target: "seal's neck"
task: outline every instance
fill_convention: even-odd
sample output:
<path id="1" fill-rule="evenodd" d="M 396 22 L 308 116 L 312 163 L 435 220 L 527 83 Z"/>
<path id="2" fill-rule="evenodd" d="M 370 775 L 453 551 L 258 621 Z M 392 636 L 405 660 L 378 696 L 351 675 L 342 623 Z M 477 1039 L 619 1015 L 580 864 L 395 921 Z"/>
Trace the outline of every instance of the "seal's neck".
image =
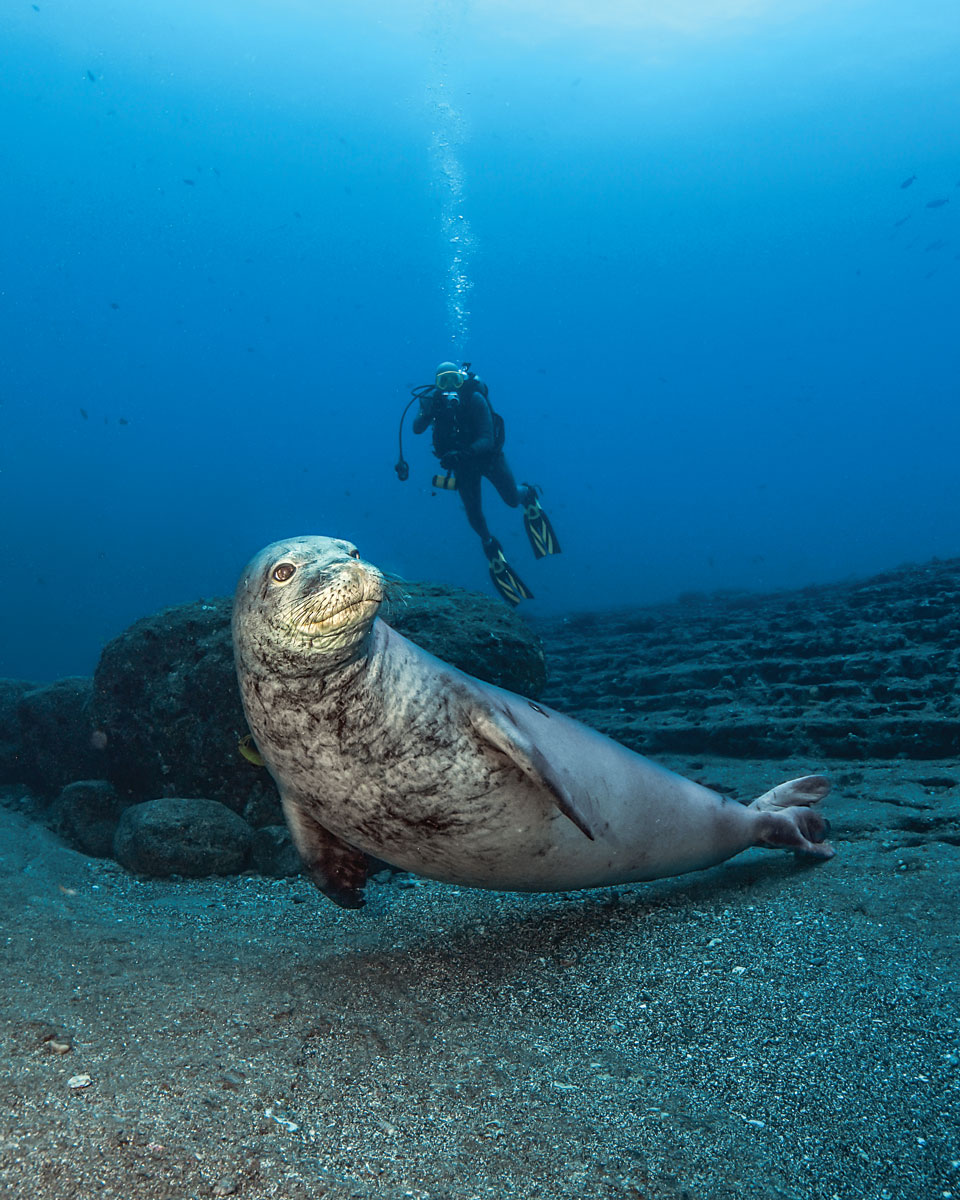
<path id="1" fill-rule="evenodd" d="M 306 661 L 313 667 L 305 673 L 313 688 L 325 696 L 338 694 L 346 690 L 352 690 L 368 669 L 371 657 L 375 651 L 376 639 L 376 626 L 381 623 L 376 619 L 361 640 L 347 648 L 330 654 L 319 653 Z"/>

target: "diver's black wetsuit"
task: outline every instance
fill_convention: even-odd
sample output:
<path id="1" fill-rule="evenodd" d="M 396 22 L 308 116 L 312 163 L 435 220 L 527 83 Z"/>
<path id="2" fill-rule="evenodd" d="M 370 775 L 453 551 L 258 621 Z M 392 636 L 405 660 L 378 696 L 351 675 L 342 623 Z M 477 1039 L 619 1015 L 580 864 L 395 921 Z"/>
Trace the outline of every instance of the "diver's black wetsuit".
<path id="1" fill-rule="evenodd" d="M 481 481 L 484 476 L 491 481 L 506 504 L 515 509 L 522 500 L 512 473 L 497 439 L 493 412 L 483 386 L 474 375 L 469 375 L 458 391 L 445 393 L 436 387 L 425 393 L 421 401 L 421 409 L 413 423 L 413 433 L 421 434 L 433 424 L 433 448 L 443 467 L 455 471 L 456 484 L 470 525 L 483 540 L 485 548 L 491 537 L 481 506 Z"/>

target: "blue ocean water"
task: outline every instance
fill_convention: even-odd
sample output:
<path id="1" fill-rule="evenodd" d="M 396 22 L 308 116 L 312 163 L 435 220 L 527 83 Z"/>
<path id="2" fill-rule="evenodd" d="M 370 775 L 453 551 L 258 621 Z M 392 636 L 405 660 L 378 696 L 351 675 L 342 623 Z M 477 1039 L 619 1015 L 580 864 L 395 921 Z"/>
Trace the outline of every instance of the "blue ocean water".
<path id="1" fill-rule="evenodd" d="M 550 613 L 661 600 L 691 589 L 767 589 L 837 579 L 959 551 L 957 293 L 960 276 L 960 8 L 943 0 L 679 0 L 674 4 L 520 0 L 361 0 L 348 3 L 16 0 L 2 11 L 4 143 L 0 483 L 4 576 L 0 675 L 40 679 L 92 671 L 102 644 L 137 618 L 163 606 L 230 592 L 243 565 L 264 543 L 297 532 L 349 537 L 379 567 L 489 591 L 486 564 L 454 495 L 432 494 L 429 442 L 405 429 L 410 481 L 396 480 L 397 424 L 411 386 L 430 381 L 441 358 L 470 359 L 507 423 L 507 453 L 518 477 L 539 483 L 565 553 L 534 564 L 518 517 L 487 491 L 488 521 L 537 597 L 526 611 Z"/>

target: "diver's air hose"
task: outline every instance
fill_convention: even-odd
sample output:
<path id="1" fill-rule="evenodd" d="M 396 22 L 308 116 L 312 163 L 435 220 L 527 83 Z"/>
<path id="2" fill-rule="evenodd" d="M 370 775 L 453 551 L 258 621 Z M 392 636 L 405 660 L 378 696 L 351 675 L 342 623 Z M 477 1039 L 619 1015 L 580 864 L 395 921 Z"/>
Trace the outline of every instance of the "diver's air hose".
<path id="1" fill-rule="evenodd" d="M 402 413 L 399 424 L 398 435 L 399 456 L 394 468 L 399 480 L 402 482 L 407 480 L 409 476 L 409 464 L 404 460 L 402 444 L 402 434 L 403 424 L 410 407 L 417 401 L 421 400 L 427 393 L 433 390 L 433 385 L 425 384 L 411 389 L 411 399 L 406 405 Z"/>

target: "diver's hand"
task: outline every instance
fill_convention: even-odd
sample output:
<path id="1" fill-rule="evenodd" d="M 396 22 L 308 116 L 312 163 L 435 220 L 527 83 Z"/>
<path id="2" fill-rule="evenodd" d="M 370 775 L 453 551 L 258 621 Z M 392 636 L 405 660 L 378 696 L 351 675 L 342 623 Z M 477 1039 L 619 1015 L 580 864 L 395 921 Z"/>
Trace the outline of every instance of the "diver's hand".
<path id="1" fill-rule="evenodd" d="M 450 451 L 442 456 L 440 460 L 440 464 L 443 469 L 448 471 L 453 469 L 458 466 L 462 456 L 460 452 L 456 451 Z"/>

